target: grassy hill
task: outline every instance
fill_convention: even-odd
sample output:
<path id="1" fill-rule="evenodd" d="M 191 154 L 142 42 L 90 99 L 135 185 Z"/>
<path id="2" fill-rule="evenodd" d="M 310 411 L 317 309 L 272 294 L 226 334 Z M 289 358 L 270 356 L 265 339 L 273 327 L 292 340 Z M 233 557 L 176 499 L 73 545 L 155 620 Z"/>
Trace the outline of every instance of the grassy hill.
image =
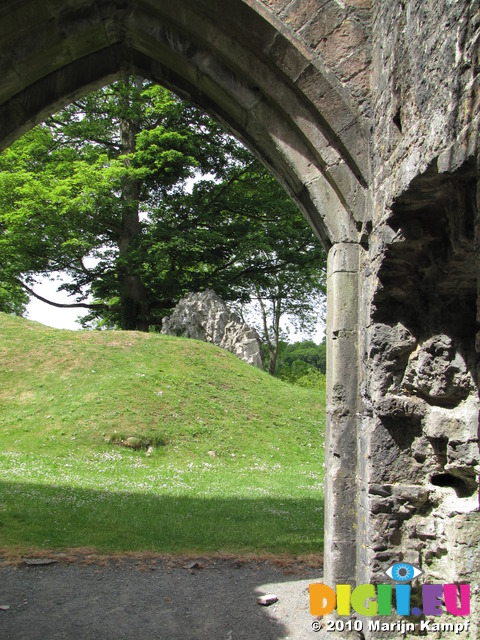
<path id="1" fill-rule="evenodd" d="M 104 551 L 150 550 L 166 552 L 258 552 L 313 553 L 321 551 L 323 522 L 323 446 L 324 400 L 320 392 L 286 384 L 244 363 L 232 355 L 209 344 L 177 338 L 133 332 L 74 332 L 57 330 L 0 313 L 0 549 L 89 547 Z"/>

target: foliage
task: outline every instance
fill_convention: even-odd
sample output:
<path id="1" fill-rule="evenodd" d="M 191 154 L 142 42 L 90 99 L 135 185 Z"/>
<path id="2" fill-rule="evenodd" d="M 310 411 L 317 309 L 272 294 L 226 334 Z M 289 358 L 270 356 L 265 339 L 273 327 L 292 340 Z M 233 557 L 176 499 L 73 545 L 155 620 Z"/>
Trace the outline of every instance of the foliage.
<path id="1" fill-rule="evenodd" d="M 314 342 L 310 340 L 298 342 L 290 344 L 283 342 L 280 347 L 278 361 L 276 376 L 283 380 L 294 383 L 300 384 L 299 380 L 306 377 L 301 386 L 309 386 L 309 379 L 313 383 L 321 378 L 317 377 L 317 373 L 323 375 L 326 373 L 326 344 L 324 340 L 319 346 Z M 317 386 L 314 383 L 310 386 Z"/>
<path id="2" fill-rule="evenodd" d="M 256 298 L 265 312 L 270 304 L 274 317 L 261 327 L 273 358 L 276 352 L 279 317 L 288 312 L 306 327 L 323 292 L 325 256 L 305 221 L 275 180 L 271 178 L 247 150 L 196 108 L 183 102 L 164 89 L 136 78 L 128 78 L 78 100 L 18 141 L 0 157 L 0 280 L 5 288 L 22 287 L 31 296 L 36 275 L 65 271 L 73 280 L 61 286 L 76 300 L 71 306 L 84 306 L 90 310 L 84 325 L 146 330 L 151 326 L 158 327 L 162 318 L 187 292 L 211 288 L 227 300 L 244 304 Z M 199 180 L 191 190 L 191 180 L 196 176 Z"/>
<path id="3" fill-rule="evenodd" d="M 300 386 L 305 388 L 312 389 L 316 389 L 320 391 L 324 394 L 326 393 L 326 374 L 318 370 L 310 370 L 309 372 L 302 376 L 296 379 L 295 383 Z"/>
<path id="4" fill-rule="evenodd" d="M 0 312 L 21 316 L 25 313 L 28 302 L 28 297 L 24 289 L 15 283 L 8 280 L 7 278 L 3 279 L 2 280 L 0 275 Z"/>
<path id="5" fill-rule="evenodd" d="M 86 546 L 103 551 L 150 550 L 178 553 L 241 552 L 320 553 L 323 531 L 323 443 L 325 404 L 323 393 L 286 384 L 207 343 L 138 332 L 70 332 L 51 329 L 0 313 L 0 501 L 2 508 L 0 547 L 64 548 Z M 131 438 L 145 444 L 136 449 L 118 444 Z"/>
<path id="6" fill-rule="evenodd" d="M 182 217 L 183 231 L 182 242 L 189 242 L 193 258 L 187 267 L 182 265 L 183 278 L 187 272 L 191 279 L 186 285 L 186 290 L 196 290 L 211 287 L 225 300 L 236 302 L 235 308 L 248 323 L 255 325 L 267 347 L 267 358 L 270 374 L 275 372 L 278 346 L 281 335 L 280 320 L 287 315 L 294 327 L 305 332 L 313 330 L 325 297 L 325 253 L 297 209 L 278 184 L 255 160 L 248 156 L 239 164 L 233 164 L 222 182 L 198 181 L 190 195 L 181 194 L 170 201 L 161 215 L 161 220 Z M 254 302 L 257 314 L 250 313 L 244 306 Z"/>
<path id="7" fill-rule="evenodd" d="M 229 143 L 224 133 L 204 115 L 176 99 L 170 93 L 155 85 L 149 85 L 130 79 L 128 83 L 118 82 L 74 103 L 17 142 L 0 157 L 0 249 L 3 262 L 10 264 L 11 279 L 31 285 L 36 274 L 64 271 L 72 277 L 74 283 L 62 285 L 65 289 L 109 324 L 127 328 L 148 328 L 150 304 L 169 309 L 179 295 L 165 287 L 153 292 L 144 281 L 144 272 L 148 269 L 142 244 L 147 226 L 141 218 L 172 192 L 180 189 L 196 170 L 221 172 L 222 149 L 228 154 Z M 97 302 L 93 304 L 84 303 L 90 293 Z"/>

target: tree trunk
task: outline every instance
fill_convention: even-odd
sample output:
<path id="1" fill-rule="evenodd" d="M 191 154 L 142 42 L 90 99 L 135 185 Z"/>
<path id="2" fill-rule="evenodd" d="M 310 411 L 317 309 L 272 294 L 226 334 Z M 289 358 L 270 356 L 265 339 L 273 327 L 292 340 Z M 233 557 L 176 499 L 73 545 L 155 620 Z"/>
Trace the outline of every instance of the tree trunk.
<path id="1" fill-rule="evenodd" d="M 132 251 L 135 247 L 141 232 L 141 227 L 139 215 L 139 200 L 141 189 L 141 182 L 132 178 L 126 178 L 122 188 L 122 232 L 118 240 L 119 254 L 119 269 L 120 295 L 124 329 L 130 330 L 149 331 L 149 307 L 146 289 L 140 276 L 132 263 Z M 131 165 L 128 155 L 136 151 L 136 137 L 140 127 L 140 123 L 130 118 L 121 118 L 120 125 L 121 155 L 127 168 Z M 128 94 L 123 99 L 126 113 L 128 110 Z M 134 79 L 135 84 L 141 83 L 141 79 Z M 129 83 L 128 78 L 124 82 Z"/>
<path id="2" fill-rule="evenodd" d="M 277 285 L 277 295 L 272 301 L 272 337 L 270 334 L 268 327 L 267 309 L 262 298 L 260 288 L 256 285 L 257 298 L 259 302 L 261 311 L 265 340 L 267 344 L 269 353 L 269 375 L 275 375 L 277 363 L 280 332 L 280 320 L 283 312 L 282 301 L 284 293 L 284 289 L 280 281 Z"/>
<path id="3" fill-rule="evenodd" d="M 279 339 L 278 332 L 278 323 L 275 317 L 275 303 L 274 306 L 274 320 L 273 343 L 268 329 L 268 322 L 267 311 L 258 286 L 256 288 L 257 298 L 259 302 L 261 311 L 265 340 L 268 346 L 269 358 L 269 374 L 273 376 L 276 371 L 276 367 L 278 352 L 278 343 Z"/>
<path id="4" fill-rule="evenodd" d="M 271 375 L 274 375 L 276 371 L 280 331 L 280 320 L 282 313 L 282 298 L 283 292 L 280 284 L 277 293 L 277 299 L 273 299 L 273 346 L 271 351 L 269 371 Z"/>

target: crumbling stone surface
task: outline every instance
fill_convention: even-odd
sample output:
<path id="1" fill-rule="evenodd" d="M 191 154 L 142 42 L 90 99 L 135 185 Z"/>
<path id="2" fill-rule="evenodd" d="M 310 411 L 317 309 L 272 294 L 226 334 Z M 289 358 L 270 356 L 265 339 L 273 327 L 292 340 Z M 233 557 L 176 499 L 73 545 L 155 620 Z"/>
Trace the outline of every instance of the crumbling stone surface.
<path id="1" fill-rule="evenodd" d="M 439 158 L 444 171 L 457 169 L 478 147 L 478 103 L 479 81 L 477 70 L 478 61 L 479 7 L 478 0 L 452 2 L 448 0 L 439 0 L 434 3 L 427 3 L 420 0 L 407 0 L 400 2 L 374 2 L 374 30 L 372 86 L 374 108 L 375 130 L 374 176 L 378 187 L 383 192 L 376 195 L 388 205 L 406 189 L 414 177 L 426 170 L 432 160 Z"/>
<path id="2" fill-rule="evenodd" d="M 452 559 L 471 552 L 460 541 L 466 530 L 458 537 L 452 530 L 466 518 L 472 528 L 469 539 L 474 548 L 480 531 L 480 521 L 477 517 L 480 469 L 479 430 L 478 353 L 475 346 L 478 269 L 474 242 L 475 232 L 477 178 L 474 166 L 468 162 L 456 173 L 444 175 L 432 167 L 416 179 L 393 204 L 392 213 L 375 227 L 371 240 L 369 269 L 377 276 L 371 279 L 373 322 L 366 333 L 368 361 L 364 385 L 365 410 L 369 416 L 365 448 L 368 457 L 367 472 L 372 483 L 364 499 L 364 511 L 370 514 L 370 528 L 366 541 L 370 578 L 379 577 L 387 555 L 421 566 L 428 582 L 459 582 L 460 571 Z M 381 483 L 399 488 L 415 485 L 424 499 L 402 502 L 392 493 L 379 498 L 377 488 Z M 480 634 L 479 610 L 472 597 L 471 628 L 465 638 Z M 469 583 L 476 584 L 478 570 L 470 563 Z"/>
<path id="3" fill-rule="evenodd" d="M 211 290 L 203 292 L 189 294 L 178 303 L 171 315 L 163 319 L 161 334 L 166 334 L 191 338 L 212 343 L 235 354 L 241 359 L 259 368 L 263 368 L 261 354 L 260 339 L 256 331 L 243 322 L 237 315 L 229 311 L 224 301 Z"/>
<path id="4" fill-rule="evenodd" d="M 452 340 L 449 336 L 437 335 L 424 342 L 410 358 L 403 381 L 403 386 L 408 390 L 424 398 L 430 403 L 439 405 L 454 406 L 467 397 L 474 388 L 464 360 L 456 351 Z"/>
<path id="5" fill-rule="evenodd" d="M 24 131 L 86 90 L 129 70 L 160 82 L 204 107 L 253 148 L 300 207 L 329 252 L 328 277 L 325 580 L 332 584 L 383 581 L 385 567 L 400 558 L 422 567 L 426 580 L 479 583 L 480 522 L 478 517 L 480 334 L 480 181 L 479 174 L 480 90 L 480 0 L 231 0 L 94 1 L 36 2 L 13 0 L 0 6 L 0 147 L 5 147 Z M 477 586 L 472 602 L 470 637 L 480 637 L 480 612 Z M 208 339 L 224 340 L 212 322 Z M 203 340 L 208 332 L 195 328 L 194 335 Z"/>
<path id="6" fill-rule="evenodd" d="M 366 327 L 363 333 L 364 370 L 362 384 L 362 409 L 364 417 L 359 433 L 360 477 L 366 477 L 361 495 L 362 518 L 368 520 L 362 557 L 371 570 L 365 578 L 379 577 L 387 555 L 422 567 L 428 582 L 480 582 L 475 562 L 479 548 L 478 487 L 480 471 L 479 434 L 479 363 L 480 341 L 475 345 L 479 319 L 478 209 L 480 198 L 478 163 L 480 84 L 478 71 L 480 27 L 479 0 L 428 3 L 417 0 L 373 3 L 372 97 L 373 144 L 372 167 L 373 201 L 363 264 L 364 303 L 359 324 Z M 389 485 L 397 487 L 417 486 L 425 499 L 405 505 L 384 490 Z M 480 636 L 480 614 L 472 592 L 471 630 L 461 638 Z M 379 507 L 378 486 L 382 486 L 389 513 Z"/>
<path id="7" fill-rule="evenodd" d="M 386 394 L 396 394 L 400 390 L 401 382 L 409 356 L 417 345 L 417 341 L 407 328 L 400 323 L 393 326 L 381 323 L 375 323 L 371 328 L 369 335 L 369 357 L 372 365 L 369 390 L 369 394 L 378 409 L 379 403 L 385 403 Z"/>

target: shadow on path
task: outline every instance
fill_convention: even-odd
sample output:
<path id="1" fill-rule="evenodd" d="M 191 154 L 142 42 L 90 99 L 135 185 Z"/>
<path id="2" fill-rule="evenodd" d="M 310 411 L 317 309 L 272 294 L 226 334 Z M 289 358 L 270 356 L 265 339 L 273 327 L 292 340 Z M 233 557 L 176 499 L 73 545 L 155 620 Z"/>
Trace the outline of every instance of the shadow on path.
<path id="1" fill-rule="evenodd" d="M 251 561 L 215 559 L 197 561 L 201 567 L 193 568 L 190 560 L 184 568 L 161 558 L 110 560 L 106 565 L 74 563 L 43 566 L 0 566 L 0 607 L 10 607 L 0 611 L 0 639 L 5 640 L 280 640 L 303 640 L 316 635 L 311 628 L 312 618 L 309 613 L 308 582 L 321 581 L 321 570 L 295 563 L 282 567 L 267 561 Z M 280 598 L 276 604 L 266 607 L 257 604 L 257 596 L 273 592 Z"/>

